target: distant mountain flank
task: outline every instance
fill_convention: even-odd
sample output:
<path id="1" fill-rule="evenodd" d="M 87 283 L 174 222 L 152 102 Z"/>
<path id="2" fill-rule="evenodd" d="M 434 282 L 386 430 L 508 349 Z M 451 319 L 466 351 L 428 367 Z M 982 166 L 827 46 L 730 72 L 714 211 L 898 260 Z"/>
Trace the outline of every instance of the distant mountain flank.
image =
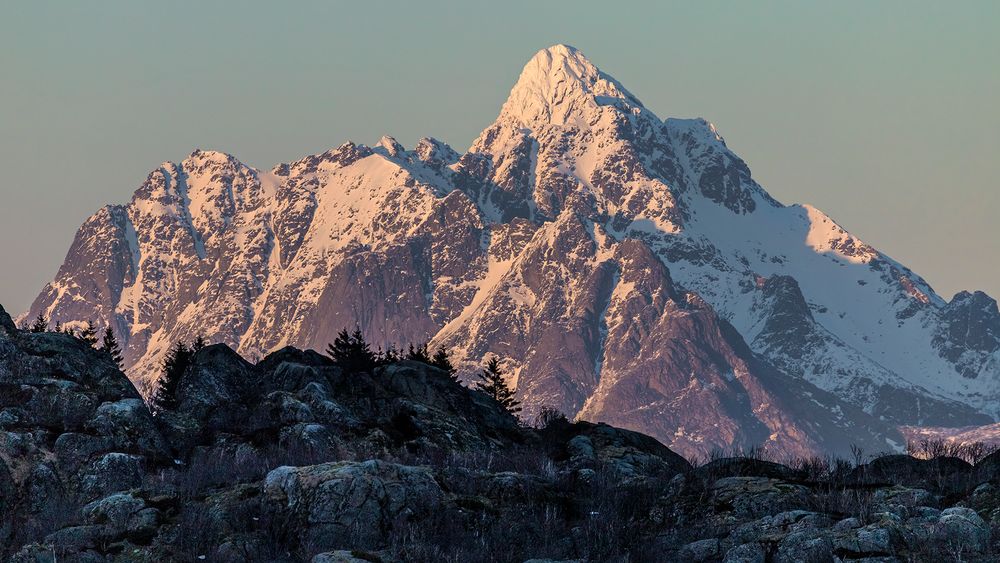
<path id="1" fill-rule="evenodd" d="M 424 342 L 448 348 L 463 377 L 471 377 L 488 357 L 498 357 L 530 418 L 545 405 L 582 419 L 605 422 L 650 434 L 683 455 L 703 455 L 717 448 L 761 446 L 781 454 L 840 453 L 857 443 L 870 451 L 900 450 L 905 441 L 896 426 L 958 427 L 993 423 L 1000 414 L 1000 314 L 996 301 L 982 292 L 962 292 L 947 302 L 910 269 L 855 237 L 819 210 L 807 205 L 784 205 L 768 195 L 710 122 L 700 119 L 661 119 L 574 48 L 559 44 L 537 53 L 525 67 L 497 117 L 462 155 L 434 138 L 425 138 L 409 151 L 389 136 L 372 147 L 351 143 L 262 172 L 225 153 L 197 150 L 180 163 L 165 163 L 151 172 L 128 204 L 104 206 L 80 227 L 57 277 L 43 288 L 24 318 L 41 315 L 65 325 L 92 319 L 100 326 L 110 323 L 122 343 L 129 376 L 147 394 L 171 345 L 201 335 L 211 342 L 226 343 L 247 358 L 259 358 L 288 345 L 322 350 L 342 328 L 359 326 L 368 341 L 384 347 Z"/>

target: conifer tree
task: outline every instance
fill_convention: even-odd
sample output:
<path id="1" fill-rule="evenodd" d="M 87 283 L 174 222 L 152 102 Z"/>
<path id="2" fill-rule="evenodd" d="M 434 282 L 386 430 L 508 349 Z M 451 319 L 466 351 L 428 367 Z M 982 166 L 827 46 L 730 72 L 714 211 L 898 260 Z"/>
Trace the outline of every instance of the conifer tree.
<path id="1" fill-rule="evenodd" d="M 395 363 L 400 360 L 400 353 L 393 345 L 389 345 L 385 352 L 380 349 L 376 352 L 376 364 L 379 366 L 383 366 Z"/>
<path id="2" fill-rule="evenodd" d="M 494 399 L 509 413 L 516 416 L 521 411 L 520 402 L 515 399 L 515 392 L 511 389 L 507 385 L 503 378 L 503 374 L 496 356 L 490 359 L 482 372 L 477 377 L 481 380 L 476 383 L 476 389 L 486 394 Z"/>
<path id="3" fill-rule="evenodd" d="M 35 333 L 39 333 L 46 332 L 48 328 L 48 319 L 40 312 L 30 327 L 30 332 Z"/>
<path id="4" fill-rule="evenodd" d="M 99 349 L 104 352 L 110 355 L 110 356 L 120 370 L 124 369 L 122 352 L 120 346 L 115 337 L 112 328 L 108 326 L 104 333 L 101 345 Z"/>
<path id="5" fill-rule="evenodd" d="M 407 360 L 418 361 L 430 365 L 431 363 L 431 359 L 429 355 L 426 343 L 415 347 L 412 343 L 409 346 L 406 358 Z"/>
<path id="6" fill-rule="evenodd" d="M 63 331 L 63 327 L 61 321 L 56 321 L 55 326 L 54 324 L 53 332 L 60 333 L 64 332 Z"/>
<path id="7" fill-rule="evenodd" d="M 332 343 L 327 346 L 327 353 L 333 360 L 336 365 L 343 367 L 347 363 L 352 351 L 350 334 L 348 333 L 346 327 L 337 333 L 337 335 Z"/>
<path id="8" fill-rule="evenodd" d="M 196 339 L 192 346 L 192 352 L 197 352 L 204 348 L 207 345 L 205 340 L 201 334 L 199 334 Z"/>
<path id="9" fill-rule="evenodd" d="M 178 400 L 177 395 L 177 389 L 181 378 L 190 364 L 193 351 L 182 342 L 178 342 L 169 352 L 164 362 L 162 374 L 152 398 L 153 411 L 158 413 L 176 408 Z"/>
<path id="10" fill-rule="evenodd" d="M 337 366 L 341 368 L 345 373 L 370 372 L 378 365 L 376 354 L 372 352 L 364 338 L 360 328 L 356 328 L 354 332 L 349 335 L 346 328 L 339 332 L 333 343 L 328 346 L 327 352 Z"/>
<path id="11" fill-rule="evenodd" d="M 77 337 L 88 345 L 92 347 L 97 344 L 98 340 L 95 327 L 89 319 L 86 324 Z"/>
<path id="12" fill-rule="evenodd" d="M 430 364 L 446 372 L 452 380 L 458 382 L 457 371 L 450 361 L 449 355 L 444 347 L 439 347 L 431 359 Z"/>

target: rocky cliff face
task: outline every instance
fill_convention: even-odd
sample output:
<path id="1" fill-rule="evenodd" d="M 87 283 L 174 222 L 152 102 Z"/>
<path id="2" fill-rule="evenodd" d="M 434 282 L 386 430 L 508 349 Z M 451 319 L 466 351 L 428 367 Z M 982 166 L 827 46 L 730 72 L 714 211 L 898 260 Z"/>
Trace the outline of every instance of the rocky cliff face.
<path id="1" fill-rule="evenodd" d="M 342 327 L 358 324 L 371 342 L 384 346 L 429 340 L 452 349 L 465 377 L 474 373 L 486 353 L 500 356 L 531 415 L 544 405 L 642 430 L 687 453 L 759 444 L 797 454 L 855 435 L 882 450 L 902 443 L 887 424 L 955 426 L 992 422 L 1000 397 L 1000 314 L 989 296 L 963 293 L 947 303 L 914 273 L 843 229 L 820 211 L 806 205 L 784 206 L 769 196 L 709 122 L 659 118 L 621 85 L 568 45 L 541 50 L 526 66 L 496 119 L 462 155 L 436 140 L 424 139 L 411 151 L 385 136 L 373 148 L 352 143 L 262 172 L 221 153 L 202 151 L 153 171 L 128 205 L 103 208 L 81 227 L 62 268 L 28 311 L 68 324 L 88 319 L 111 323 L 125 344 L 130 376 L 145 393 L 156 378 L 162 356 L 171 344 L 200 334 L 254 359 L 287 345 L 322 349 Z"/>

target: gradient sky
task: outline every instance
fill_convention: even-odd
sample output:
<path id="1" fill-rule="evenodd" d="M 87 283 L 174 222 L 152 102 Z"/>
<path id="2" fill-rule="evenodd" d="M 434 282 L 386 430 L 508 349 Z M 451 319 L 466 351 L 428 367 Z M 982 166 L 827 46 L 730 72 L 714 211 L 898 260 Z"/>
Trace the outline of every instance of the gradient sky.
<path id="1" fill-rule="evenodd" d="M 348 140 L 370 143 L 389 133 L 409 147 L 422 136 L 436 136 L 462 152 L 494 118 L 521 68 L 535 51 L 556 43 L 574 44 L 604 71 L 616 77 L 661 118 L 702 116 L 712 121 L 771 194 L 785 203 L 812 203 L 849 230 L 920 273 L 946 298 L 962 288 L 979 288 L 1000 298 L 1000 33 L 1000 2 L 686 2 L 678 4 L 609 2 L 400 3 L 362 2 L 8 2 L 0 26 L 0 304 L 19 313 L 55 274 L 79 224 L 103 204 L 125 202 L 150 171 L 166 160 L 181 160 L 195 148 L 223 150 L 260 169 L 325 150 Z"/>

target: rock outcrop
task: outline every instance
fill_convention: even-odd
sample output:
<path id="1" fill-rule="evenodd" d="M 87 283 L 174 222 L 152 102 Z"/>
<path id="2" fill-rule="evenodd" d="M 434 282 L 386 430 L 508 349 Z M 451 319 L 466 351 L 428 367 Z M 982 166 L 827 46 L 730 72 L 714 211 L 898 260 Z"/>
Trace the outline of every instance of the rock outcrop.
<path id="1" fill-rule="evenodd" d="M 71 517 L 72 507 L 95 501 L 105 496 L 141 486 L 145 475 L 159 465 L 170 459 L 169 447 L 139 394 L 109 358 L 69 335 L 52 333 L 30 333 L 0 328 L 0 506 L 0 544 L 11 545 L 37 538 L 49 527 Z M 9 317 L 0 310 L 0 327 L 11 325 Z"/>
<path id="2" fill-rule="evenodd" d="M 413 360 L 347 374 L 319 353 L 285 348 L 253 364 L 222 344 L 199 349 L 177 383 L 175 407 L 152 415 L 134 388 L 106 354 L 69 335 L 0 330 L 0 557 L 16 562 L 235 561 L 514 561 L 793 561 L 961 559 L 990 562 L 1000 551 L 994 530 L 1000 519 L 1000 489 L 995 488 L 997 453 L 971 464 L 954 458 L 918 460 L 905 456 L 881 457 L 858 467 L 806 459 L 791 467 L 751 456 L 716 459 L 696 468 L 653 437 L 601 423 L 573 422 L 549 410 L 536 429 L 524 426 L 491 399 L 454 381 L 446 372 Z"/>

